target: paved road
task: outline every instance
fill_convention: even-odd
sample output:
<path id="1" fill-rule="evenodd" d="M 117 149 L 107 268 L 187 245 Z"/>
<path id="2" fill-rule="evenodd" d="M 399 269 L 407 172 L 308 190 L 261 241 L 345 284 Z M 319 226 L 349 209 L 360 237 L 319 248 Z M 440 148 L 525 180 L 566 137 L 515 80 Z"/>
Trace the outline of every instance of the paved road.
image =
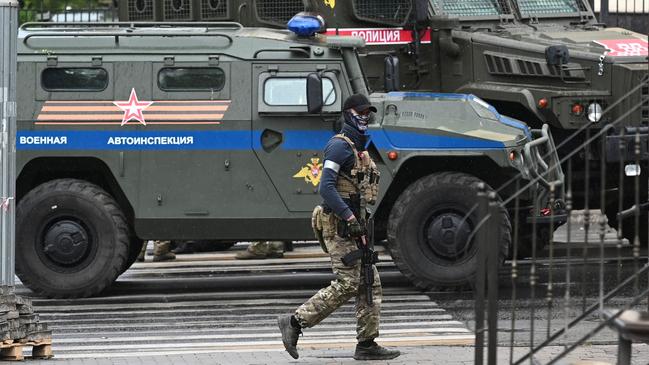
<path id="1" fill-rule="evenodd" d="M 316 246 L 298 244 L 296 252 L 287 254 L 288 258 L 259 261 L 233 261 L 233 251 L 214 254 L 180 255 L 178 261 L 165 263 L 137 263 L 121 277 L 111 291 L 101 297 L 75 300 L 55 300 L 34 298 L 35 310 L 53 331 L 54 352 L 58 358 L 95 358 L 121 356 L 134 357 L 144 356 L 194 354 L 239 351 L 251 352 L 266 351 L 281 351 L 283 347 L 276 325 L 276 316 L 289 313 L 331 279 L 328 259 Z M 423 293 L 409 286 L 384 254 L 379 268 L 386 283 L 381 322 L 381 343 L 394 346 L 433 345 L 464 345 L 473 343 L 473 333 Z M 308 349 L 333 348 L 351 350 L 355 344 L 353 303 L 350 302 L 318 326 L 305 332 L 299 343 Z M 18 288 L 19 294 L 28 294 L 25 288 Z"/>
<path id="2" fill-rule="evenodd" d="M 301 243 L 283 259 L 256 261 L 233 261 L 234 252 L 245 248 L 240 244 L 226 253 L 182 255 L 174 262 L 136 264 L 102 297 L 77 300 L 53 300 L 34 298 L 34 304 L 43 321 L 48 322 L 54 333 L 54 351 L 58 359 L 68 359 L 71 365 L 86 358 L 105 359 L 125 358 L 125 363 L 147 363 L 146 359 L 153 359 L 156 364 L 177 363 L 288 363 L 275 327 L 275 316 L 289 312 L 332 279 L 328 259 L 312 244 Z M 599 235 L 591 231 L 585 257 L 582 244 L 572 244 L 570 250 L 578 255 L 572 260 L 540 260 L 534 264 L 539 278 L 534 300 L 530 300 L 529 275 L 532 264 L 530 260 L 520 260 L 516 289 L 511 284 L 511 261 L 500 271 L 499 345 L 502 359 L 508 355 L 512 332 L 516 354 L 523 354 L 532 343 L 537 344 L 545 338 L 548 317 L 551 332 L 563 327 L 566 312 L 571 319 L 580 312 L 582 300 L 589 304 L 597 302 L 599 291 Z M 407 354 L 396 363 L 424 363 L 430 354 L 448 364 L 471 363 L 472 348 L 460 346 L 473 343 L 475 303 L 471 289 L 423 293 L 411 287 L 386 255 L 382 253 L 379 268 L 385 289 L 382 323 L 383 343 L 406 349 Z M 306 331 L 299 344 L 306 363 L 347 363 L 355 342 L 354 335 L 353 303 L 349 303 L 318 327 Z M 615 286 L 618 275 L 623 278 L 634 269 L 628 245 L 618 251 L 615 231 L 609 231 L 605 238 L 605 253 L 610 256 L 605 265 L 605 290 Z M 616 336 L 613 332 L 607 330 L 597 335 L 570 358 L 576 359 L 615 359 Z M 588 318 L 540 355 L 541 359 L 550 359 L 567 344 L 582 336 L 600 322 L 594 314 Z M 586 278 L 584 284 L 571 286 L 572 297 L 566 306 L 563 296 L 568 271 L 573 279 Z M 566 230 L 556 233 L 556 254 L 566 252 Z M 629 302 L 633 292 L 631 287 L 609 304 L 618 307 Z M 635 345 L 636 359 L 649 359 L 649 345 Z M 570 236 L 572 242 L 585 242 L 583 229 L 576 227 Z M 548 282 L 553 282 L 551 308 L 546 300 Z M 19 286 L 18 293 L 29 295 L 29 290 Z M 511 300 L 515 291 L 518 300 Z M 512 316 L 516 319 L 512 330 Z"/>

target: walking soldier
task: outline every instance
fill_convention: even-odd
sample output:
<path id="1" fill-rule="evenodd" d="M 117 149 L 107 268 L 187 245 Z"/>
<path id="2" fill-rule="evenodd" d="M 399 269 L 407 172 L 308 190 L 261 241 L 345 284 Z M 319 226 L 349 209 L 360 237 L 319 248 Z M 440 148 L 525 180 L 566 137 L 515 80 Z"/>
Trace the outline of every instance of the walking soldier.
<path id="1" fill-rule="evenodd" d="M 314 230 L 324 250 L 329 253 L 336 278 L 328 287 L 322 289 L 298 308 L 293 315 L 279 317 L 278 321 L 285 348 L 293 358 L 298 359 L 297 342 L 301 329 L 315 326 L 352 297 L 356 297 L 357 337 L 358 342 L 354 356 L 356 360 L 378 360 L 393 359 L 400 355 L 400 351 L 383 348 L 373 341 L 379 334 L 379 322 L 382 291 L 378 272 L 374 264 L 376 257 L 369 246 L 366 226 L 370 218 L 366 204 L 375 204 L 378 192 L 378 170 L 366 150 L 366 130 L 372 113 L 377 111 L 363 94 L 355 94 L 346 99 L 343 106 L 343 126 L 341 132 L 330 139 L 324 151 L 324 168 L 319 192 L 325 202 L 314 210 L 312 222 Z"/>

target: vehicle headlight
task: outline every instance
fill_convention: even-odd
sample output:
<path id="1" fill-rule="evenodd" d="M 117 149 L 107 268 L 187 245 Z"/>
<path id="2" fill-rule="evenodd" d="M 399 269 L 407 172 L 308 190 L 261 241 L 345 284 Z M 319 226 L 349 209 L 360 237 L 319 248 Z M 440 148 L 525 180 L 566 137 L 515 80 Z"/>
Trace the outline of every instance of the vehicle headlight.
<path id="1" fill-rule="evenodd" d="M 588 107 L 588 112 L 587 114 L 588 120 L 594 123 L 598 122 L 601 120 L 603 113 L 601 105 L 595 102 L 596 103 L 591 103 Z"/>

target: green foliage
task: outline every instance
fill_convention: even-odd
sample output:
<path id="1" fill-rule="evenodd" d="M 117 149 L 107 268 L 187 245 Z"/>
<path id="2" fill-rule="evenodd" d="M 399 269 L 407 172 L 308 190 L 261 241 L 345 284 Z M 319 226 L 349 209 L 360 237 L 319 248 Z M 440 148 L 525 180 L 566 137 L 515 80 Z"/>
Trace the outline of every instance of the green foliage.
<path id="1" fill-rule="evenodd" d="M 37 18 L 37 14 L 35 11 L 21 10 L 19 13 L 19 20 L 20 24 L 22 24 L 26 22 L 33 22 L 38 20 Z"/>

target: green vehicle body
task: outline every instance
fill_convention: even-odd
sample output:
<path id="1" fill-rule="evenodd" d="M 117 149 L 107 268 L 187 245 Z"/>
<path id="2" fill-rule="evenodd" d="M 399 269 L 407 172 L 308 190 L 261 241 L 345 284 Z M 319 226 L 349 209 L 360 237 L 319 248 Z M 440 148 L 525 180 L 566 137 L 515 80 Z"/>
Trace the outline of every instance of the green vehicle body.
<path id="1" fill-rule="evenodd" d="M 619 190 L 618 164 L 635 164 L 634 137 L 639 133 L 642 146 L 647 143 L 649 120 L 649 65 L 647 61 L 647 36 L 620 28 L 609 28 L 599 23 L 587 0 L 556 1 L 516 0 L 352 0 L 346 1 L 324 0 L 185 0 L 176 8 L 173 2 L 157 2 L 145 3 L 140 0 L 120 0 L 120 20 L 173 20 L 191 21 L 211 19 L 238 21 L 246 26 L 266 26 L 284 28 L 295 13 L 302 10 L 320 15 L 326 22 L 326 34 L 362 36 L 368 44 L 358 52 L 371 91 L 399 90 L 473 94 L 493 105 L 500 113 L 524 121 L 534 129 L 548 123 L 559 148 L 559 156 L 563 159 L 581 147 L 587 139 L 586 133 L 596 134 L 601 128 L 607 128 L 605 147 L 598 143 L 590 147 L 590 153 L 575 155 L 573 208 L 602 208 L 612 226 L 617 226 L 618 196 L 608 193 L 603 207 L 595 194 L 585 195 L 582 191 L 584 172 L 579 170 L 586 165 L 580 155 L 589 156 L 590 167 L 597 168 L 603 157 L 609 165 L 605 182 L 590 173 L 592 189 Z M 628 209 L 635 204 L 633 196 L 629 195 L 623 198 L 622 208 Z M 625 178 L 622 182 L 626 191 L 634 188 L 634 178 Z M 596 122 L 589 120 L 591 104 L 599 118 Z M 632 239 L 634 229 L 626 229 L 625 238 Z M 625 220 L 624 226 L 633 228 L 634 220 Z M 642 233 L 641 241 L 646 242 L 646 233 Z M 647 154 L 643 152 L 640 159 L 647 160 Z M 642 193 L 641 200 L 646 201 L 649 197 Z"/>
<path id="2" fill-rule="evenodd" d="M 373 90 L 390 89 L 383 81 L 384 58 L 387 53 L 397 56 L 401 64 L 401 89 L 469 93 L 476 95 L 493 105 L 502 113 L 525 121 L 536 128 L 544 123 L 550 124 L 557 139 L 591 123 L 593 128 L 600 128 L 621 118 L 617 128 L 649 124 L 649 113 L 647 105 L 625 115 L 630 108 L 641 104 L 641 98 L 647 98 L 647 88 L 637 88 L 648 75 L 647 52 L 647 36 L 619 28 L 607 28 L 598 22 L 586 0 L 573 1 L 574 11 L 561 11 L 558 7 L 554 13 L 542 13 L 542 1 L 493 1 L 487 0 L 469 1 L 461 8 L 461 2 L 443 1 L 423 1 L 428 12 L 418 24 L 416 11 L 419 1 L 396 1 L 414 13 L 399 20 L 379 19 L 380 11 L 365 10 L 357 6 L 365 1 L 336 2 L 335 10 L 316 1 L 315 10 L 327 20 L 329 28 L 351 29 L 358 28 L 392 29 L 396 26 L 419 29 L 421 43 L 391 44 L 390 40 L 380 34 L 365 32 L 365 38 L 374 37 L 376 41 L 365 48 L 365 57 L 361 57 L 366 73 L 376 77 L 370 78 L 370 85 Z M 587 107 L 596 101 L 605 109 L 634 89 L 633 93 L 595 124 L 587 119 Z M 554 61 L 551 47 L 566 47 L 568 58 Z M 577 103 L 586 110 L 581 113 L 573 113 L 572 108 Z M 539 107 L 539 100 L 547 100 L 547 106 Z"/>
<path id="3" fill-rule="evenodd" d="M 73 297 L 94 295 L 104 289 L 133 263 L 144 239 L 245 241 L 249 240 L 313 240 L 310 222 L 312 208 L 320 202 L 318 187 L 324 145 L 337 129 L 343 99 L 354 93 L 369 93 L 355 49 L 363 47 L 361 38 L 324 36 L 300 38 L 287 31 L 244 27 L 234 23 L 153 26 L 149 24 L 50 25 L 25 24 L 19 32 L 18 77 L 21 81 L 18 92 L 17 271 L 24 284 L 46 296 Z M 517 176 L 525 182 L 541 174 L 544 178 L 520 195 L 522 212 L 533 205 L 533 197 L 540 199 L 537 208 L 548 207 L 548 181 L 564 181 L 547 127 L 532 132 L 524 123 L 501 116 L 494 108 L 472 95 L 392 92 L 369 94 L 378 111 L 369 130 L 371 137 L 368 149 L 381 170 L 381 189 L 375 212 L 378 239 L 388 238 L 395 205 L 413 183 L 439 173 L 453 173 L 497 188 Z M 407 257 L 396 263 L 418 286 L 455 285 L 467 277 L 438 280 L 410 267 Z M 307 78 L 318 79 L 327 99 L 319 112 L 307 112 Z M 502 199 L 514 194 L 514 183 L 497 192 Z M 390 251 L 399 252 L 399 243 L 390 243 Z M 459 212 L 446 221 L 458 223 Z"/>
<path id="4" fill-rule="evenodd" d="M 589 124 L 599 128 L 619 119 L 618 128 L 649 124 L 649 105 L 627 112 L 649 94 L 647 87 L 637 88 L 647 76 L 647 36 L 619 28 L 609 28 L 599 23 L 587 0 L 555 2 L 508 0 L 472 0 L 464 1 L 442 0 L 234 0 L 217 2 L 209 0 L 183 1 L 182 9 L 153 1 L 144 11 L 139 11 L 138 4 L 145 5 L 139 0 L 120 0 L 120 20 L 234 20 L 248 26 L 286 27 L 286 22 L 300 9 L 320 15 L 326 22 L 327 34 L 356 35 L 366 39 L 368 45 L 358 51 L 371 91 L 414 90 L 453 93 L 471 93 L 492 104 L 502 113 L 524 121 L 537 129 L 544 123 L 550 124 L 557 139 Z M 595 101 L 605 109 L 623 96 L 626 100 L 612 109 L 597 123 L 589 122 L 586 112 L 572 113 L 572 105 L 579 104 L 586 108 Z M 384 84 L 385 56 L 397 57 L 401 66 L 398 85 Z M 548 47 L 565 46 L 569 57 L 555 64 L 547 54 Z M 218 12 L 208 13 L 200 10 L 218 4 Z M 547 107 L 538 108 L 541 99 L 547 100 Z"/>

